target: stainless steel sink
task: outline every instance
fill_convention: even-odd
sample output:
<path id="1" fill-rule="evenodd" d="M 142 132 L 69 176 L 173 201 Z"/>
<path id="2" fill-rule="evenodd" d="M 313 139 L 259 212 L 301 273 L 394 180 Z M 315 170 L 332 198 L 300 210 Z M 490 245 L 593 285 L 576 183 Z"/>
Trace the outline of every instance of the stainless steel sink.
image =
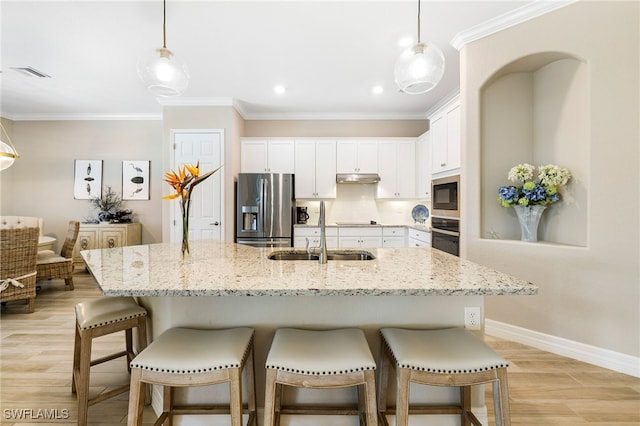
<path id="1" fill-rule="evenodd" d="M 352 261 L 357 261 L 374 260 L 375 256 L 371 253 L 367 251 L 357 250 L 329 250 L 327 253 L 327 260 Z M 267 257 L 271 260 L 313 260 L 318 261 L 319 257 L 317 254 L 310 254 L 303 250 L 282 250 L 273 252 Z"/>

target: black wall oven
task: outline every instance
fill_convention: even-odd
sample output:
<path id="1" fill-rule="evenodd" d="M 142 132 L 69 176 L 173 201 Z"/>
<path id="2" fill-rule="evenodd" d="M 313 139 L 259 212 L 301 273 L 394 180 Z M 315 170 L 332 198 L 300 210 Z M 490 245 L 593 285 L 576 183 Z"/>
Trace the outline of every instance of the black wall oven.
<path id="1" fill-rule="evenodd" d="M 459 256 L 459 240 L 460 236 L 459 227 L 459 219 L 432 217 L 431 220 L 432 247 L 439 250 L 449 253 L 456 256 Z"/>

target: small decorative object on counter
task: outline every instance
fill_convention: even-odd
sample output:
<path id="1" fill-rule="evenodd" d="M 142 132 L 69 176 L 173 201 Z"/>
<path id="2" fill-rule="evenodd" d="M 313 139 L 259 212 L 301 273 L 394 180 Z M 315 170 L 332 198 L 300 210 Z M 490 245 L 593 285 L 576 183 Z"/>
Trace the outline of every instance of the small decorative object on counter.
<path id="1" fill-rule="evenodd" d="M 182 218 L 182 246 L 181 248 L 183 260 L 185 256 L 185 253 L 189 253 L 189 243 L 188 239 L 189 225 L 189 217 L 191 197 L 192 192 L 196 185 L 197 185 L 219 170 L 221 166 L 201 176 L 199 162 L 195 166 L 191 164 L 185 164 L 178 167 L 178 173 L 172 171 L 165 173 L 165 181 L 174 188 L 177 193 L 162 197 L 165 199 L 172 199 L 181 198 L 180 203 Z"/>
<path id="2" fill-rule="evenodd" d="M 98 220 L 101 222 L 110 222 L 115 218 L 117 213 L 123 211 L 119 209 L 123 204 L 122 199 L 118 193 L 112 190 L 111 186 L 106 186 L 106 188 L 101 196 L 91 198 L 90 201 L 93 206 L 98 210 Z M 131 212 L 129 209 L 129 215 Z"/>
<path id="3" fill-rule="evenodd" d="M 567 184 L 571 176 L 569 171 L 556 165 L 539 166 L 537 170 L 538 178 L 534 179 L 535 166 L 525 163 L 514 167 L 509 171 L 508 179 L 513 182 L 521 182 L 521 185 L 501 186 L 498 191 L 498 203 L 506 208 L 514 206 L 521 228 L 521 241 L 537 242 L 537 230 L 540 219 L 547 206 L 560 200 L 559 187 Z"/>

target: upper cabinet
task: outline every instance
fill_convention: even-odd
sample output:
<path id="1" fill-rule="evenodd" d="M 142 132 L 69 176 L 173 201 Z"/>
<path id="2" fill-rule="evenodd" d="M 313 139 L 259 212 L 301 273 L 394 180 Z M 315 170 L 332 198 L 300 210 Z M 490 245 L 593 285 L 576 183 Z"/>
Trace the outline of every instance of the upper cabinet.
<path id="1" fill-rule="evenodd" d="M 416 144 L 416 198 L 423 200 L 431 200 L 431 173 L 432 175 L 430 136 L 430 132 L 426 132 L 417 139 Z"/>
<path id="2" fill-rule="evenodd" d="M 380 141 L 378 147 L 379 160 L 378 165 L 378 172 L 381 179 L 377 186 L 377 199 L 402 198 L 414 198 L 416 194 L 415 187 L 415 160 L 416 154 L 415 139 L 409 140 L 392 140 Z"/>
<path id="3" fill-rule="evenodd" d="M 293 139 L 253 139 L 250 138 L 241 140 L 241 172 L 246 173 L 294 173 L 295 165 L 295 147 Z"/>
<path id="4" fill-rule="evenodd" d="M 460 168 L 461 119 L 460 112 L 460 101 L 458 96 L 456 98 L 441 108 L 429 117 L 430 125 L 430 141 L 432 148 L 432 173 L 434 174 Z"/>
<path id="5" fill-rule="evenodd" d="M 337 173 L 378 173 L 378 142 L 367 140 L 339 140 L 337 143 Z"/>
<path id="6" fill-rule="evenodd" d="M 295 150 L 295 199 L 316 198 L 336 198 L 336 140 L 297 140 Z"/>

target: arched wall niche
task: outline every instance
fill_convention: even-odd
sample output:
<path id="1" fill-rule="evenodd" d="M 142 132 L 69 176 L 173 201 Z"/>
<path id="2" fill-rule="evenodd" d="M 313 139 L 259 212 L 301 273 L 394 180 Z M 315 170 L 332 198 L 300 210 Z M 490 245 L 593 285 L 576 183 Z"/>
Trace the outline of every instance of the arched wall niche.
<path id="1" fill-rule="evenodd" d="M 520 229 L 514 209 L 501 207 L 497 202 L 497 191 L 500 186 L 510 184 L 507 178 L 508 170 L 517 164 L 528 163 L 534 165 L 556 164 L 569 170 L 573 176 L 569 184 L 561 189 L 562 201 L 549 206 L 543 215 L 539 228 L 538 239 L 543 242 L 586 247 L 588 243 L 587 222 L 588 209 L 587 182 L 589 163 L 589 68 L 587 62 L 571 54 L 560 52 L 543 52 L 523 57 L 507 64 L 491 75 L 480 90 L 481 126 L 480 148 L 481 170 L 481 238 L 489 239 L 520 240 Z"/>

